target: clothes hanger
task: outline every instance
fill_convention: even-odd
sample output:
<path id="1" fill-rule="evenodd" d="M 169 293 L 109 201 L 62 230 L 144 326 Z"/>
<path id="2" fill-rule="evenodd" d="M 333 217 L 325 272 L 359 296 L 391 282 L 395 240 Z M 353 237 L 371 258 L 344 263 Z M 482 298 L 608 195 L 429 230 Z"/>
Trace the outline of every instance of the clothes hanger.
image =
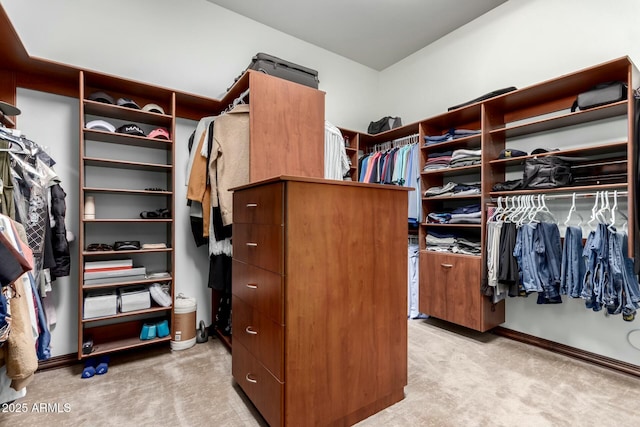
<path id="1" fill-rule="evenodd" d="M 502 202 L 502 196 L 499 196 L 497 202 L 497 206 L 492 215 L 488 220 L 487 222 L 495 222 L 497 221 L 497 217 L 503 209 Z"/>
<path id="2" fill-rule="evenodd" d="M 601 193 L 599 190 L 595 195 L 595 199 L 591 212 L 592 214 L 590 219 L 587 223 L 588 226 L 592 228 L 596 228 L 595 227 L 592 223 L 596 220 L 596 213 L 598 209 L 599 198 Z"/>
<path id="3" fill-rule="evenodd" d="M 565 226 L 568 227 L 571 220 L 571 216 L 575 213 L 575 214 L 579 219 L 579 223 L 575 226 L 579 227 L 581 226 L 583 221 L 584 221 L 583 217 L 577 212 L 576 207 L 575 200 L 576 202 L 576 193 L 574 192 L 572 196 L 572 204 L 570 210 L 566 219 L 564 223 Z"/>

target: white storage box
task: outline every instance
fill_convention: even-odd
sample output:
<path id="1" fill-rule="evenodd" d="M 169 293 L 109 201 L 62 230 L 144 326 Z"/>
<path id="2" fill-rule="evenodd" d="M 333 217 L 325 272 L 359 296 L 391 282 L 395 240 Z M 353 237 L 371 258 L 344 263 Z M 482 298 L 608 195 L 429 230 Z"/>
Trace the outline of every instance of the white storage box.
<path id="1" fill-rule="evenodd" d="M 120 288 L 118 291 L 118 307 L 120 312 L 127 312 L 146 309 L 150 308 L 151 304 L 150 291 L 145 287 L 138 287 Z"/>
<path id="2" fill-rule="evenodd" d="M 84 299 L 84 303 L 83 318 L 86 319 L 113 315 L 117 314 L 117 296 L 115 291 L 103 291 L 101 292 L 93 292 L 86 295 Z"/>

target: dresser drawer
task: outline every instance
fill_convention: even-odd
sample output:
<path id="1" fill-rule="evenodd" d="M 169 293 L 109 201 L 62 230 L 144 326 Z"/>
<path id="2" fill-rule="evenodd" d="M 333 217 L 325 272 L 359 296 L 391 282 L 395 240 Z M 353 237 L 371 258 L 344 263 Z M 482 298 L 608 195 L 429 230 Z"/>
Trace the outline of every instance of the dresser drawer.
<path id="1" fill-rule="evenodd" d="M 266 185 L 234 192 L 233 201 L 233 223 L 239 223 L 268 224 L 277 224 L 279 225 L 283 223 L 283 183 Z"/>
<path id="2" fill-rule="evenodd" d="M 283 274 L 283 226 L 279 225 L 245 224 L 239 224 L 233 223 L 233 257 L 238 260 L 279 274 Z"/>
<path id="3" fill-rule="evenodd" d="M 278 380 L 284 380 L 283 373 L 284 331 L 284 327 L 274 322 L 255 310 L 235 295 L 232 298 L 232 306 L 233 338 L 234 342 L 241 342 Z"/>
<path id="4" fill-rule="evenodd" d="M 275 322 L 279 324 L 284 324 L 283 305 L 283 279 L 281 275 L 239 261 L 234 258 L 232 269 L 232 281 L 233 285 L 232 292 L 250 306 Z"/>
<path id="5" fill-rule="evenodd" d="M 236 381 L 244 391 L 252 402 L 271 427 L 281 426 L 282 424 L 284 385 L 280 382 L 263 367 L 241 343 L 236 341 L 234 337 L 232 356 L 232 374 Z"/>

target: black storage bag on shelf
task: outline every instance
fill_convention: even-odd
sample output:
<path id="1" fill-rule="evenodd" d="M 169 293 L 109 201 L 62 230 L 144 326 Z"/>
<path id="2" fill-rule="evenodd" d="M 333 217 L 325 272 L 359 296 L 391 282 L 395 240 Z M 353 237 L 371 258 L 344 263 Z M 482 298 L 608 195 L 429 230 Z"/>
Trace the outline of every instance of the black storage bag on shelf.
<path id="1" fill-rule="evenodd" d="M 556 156 L 546 156 L 542 157 L 537 157 L 526 159 L 522 182 L 522 187 L 526 189 L 544 189 L 568 186 L 572 184 L 571 164 L 568 161 Z"/>
<path id="2" fill-rule="evenodd" d="M 402 121 L 400 117 L 395 117 L 387 116 L 375 121 L 370 122 L 367 132 L 369 134 L 376 134 L 393 129 L 397 128 L 402 126 Z"/>
<path id="3" fill-rule="evenodd" d="M 318 72 L 316 70 L 264 53 L 257 53 L 252 59 L 251 63 L 239 77 L 235 79 L 234 83 L 248 70 L 253 70 L 257 71 L 317 89 L 319 84 Z"/>
<path id="4" fill-rule="evenodd" d="M 571 111 L 574 112 L 578 109 L 580 110 L 584 110 L 628 99 L 627 98 L 627 85 L 619 81 L 613 81 L 600 84 L 595 86 L 589 90 L 578 95 L 576 100 L 571 107 Z"/>
<path id="5" fill-rule="evenodd" d="M 469 105 L 482 101 L 507 93 L 517 90 L 518 89 L 514 86 L 504 88 L 495 90 L 490 92 L 466 102 L 447 108 L 449 112 L 450 111 Z"/>

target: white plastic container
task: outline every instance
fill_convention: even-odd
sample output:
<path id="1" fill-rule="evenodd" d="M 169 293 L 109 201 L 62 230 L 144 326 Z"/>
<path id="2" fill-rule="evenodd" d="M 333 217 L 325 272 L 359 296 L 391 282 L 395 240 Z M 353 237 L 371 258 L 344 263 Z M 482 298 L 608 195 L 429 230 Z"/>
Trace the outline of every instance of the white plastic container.
<path id="1" fill-rule="evenodd" d="M 197 304 L 195 299 L 179 294 L 176 298 L 174 304 L 174 312 L 175 324 L 173 338 L 170 343 L 172 350 L 182 350 L 190 348 L 196 344 L 196 318 Z"/>

